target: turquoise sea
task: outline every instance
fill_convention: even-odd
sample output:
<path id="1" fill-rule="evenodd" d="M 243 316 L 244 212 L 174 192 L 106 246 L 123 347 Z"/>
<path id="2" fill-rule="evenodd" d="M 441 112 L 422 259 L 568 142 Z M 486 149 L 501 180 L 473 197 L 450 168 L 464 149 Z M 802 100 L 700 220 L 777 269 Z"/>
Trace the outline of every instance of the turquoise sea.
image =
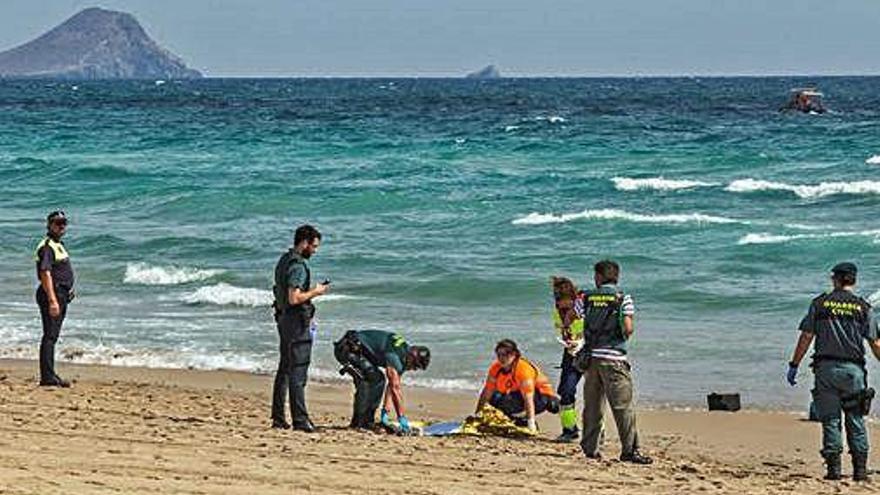
<path id="1" fill-rule="evenodd" d="M 78 294 L 63 331 L 60 352 L 74 361 L 166 367 L 224 368 L 269 372 L 276 366 L 277 336 L 269 307 L 272 269 L 297 224 L 310 221 L 324 233 L 324 245 L 312 262 L 314 279 L 332 278 L 333 294 L 319 303 L 315 374 L 336 376 L 329 343 L 350 328 L 392 329 L 435 351 L 431 369 L 410 379 L 433 387 L 477 389 L 496 340 L 511 336 L 554 378 L 561 352 L 550 327 L 549 276 L 564 273 L 587 285 L 593 262 L 608 256 L 623 264 L 623 284 L 637 305 L 637 329 L 631 352 L 643 405 L 703 405 L 705 393 L 739 391 L 748 407 L 802 409 L 809 400 L 810 379 L 805 366 L 796 390 L 783 381 L 799 321 L 812 297 L 828 287 L 828 270 L 837 260 L 858 262 L 863 295 L 880 291 L 880 227 L 876 223 L 880 191 L 880 78 L 795 78 L 510 79 L 486 81 L 439 79 L 310 79 L 95 82 L 0 81 L 0 357 L 35 358 L 41 330 L 32 292 L 36 285 L 32 256 L 48 210 L 63 208 L 72 219 L 67 240 L 78 276 Z M 790 87 L 818 83 L 832 112 L 824 115 L 779 114 Z"/>

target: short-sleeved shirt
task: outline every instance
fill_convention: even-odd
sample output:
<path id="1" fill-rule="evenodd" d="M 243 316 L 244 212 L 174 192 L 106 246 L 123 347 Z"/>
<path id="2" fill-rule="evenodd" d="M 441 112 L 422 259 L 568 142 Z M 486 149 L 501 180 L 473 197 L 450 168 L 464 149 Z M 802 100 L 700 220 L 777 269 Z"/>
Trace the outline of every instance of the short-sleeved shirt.
<path id="1" fill-rule="evenodd" d="M 519 357 L 510 371 L 505 372 L 500 362 L 496 359 L 489 368 L 484 388 L 491 392 L 497 391 L 503 394 L 507 394 L 518 391 L 523 394 L 538 392 L 551 397 L 555 395 L 553 388 L 548 378 L 534 365 L 523 357 Z"/>
<path id="2" fill-rule="evenodd" d="M 363 330 L 357 332 L 357 337 L 360 342 L 367 350 L 365 357 L 374 365 L 382 368 L 391 367 L 401 374 L 405 373 L 405 368 L 406 356 L 409 350 L 409 346 L 402 336 L 391 332 L 376 330 Z"/>
<path id="3" fill-rule="evenodd" d="M 306 261 L 300 254 L 294 252 L 291 256 L 288 266 L 287 273 L 287 284 L 289 288 L 298 288 L 303 291 L 306 291 L 310 289 L 310 271 Z"/>
<path id="4" fill-rule="evenodd" d="M 862 362 L 865 354 L 864 339 L 872 341 L 880 339 L 880 331 L 872 308 L 868 303 L 858 296 L 847 290 L 834 290 L 833 292 L 820 295 L 813 300 L 799 327 L 800 331 L 807 332 L 815 335 L 814 352 L 814 359 L 832 359 Z"/>
<path id="5" fill-rule="evenodd" d="M 46 271 L 50 271 L 54 285 L 58 288 L 70 290 L 74 287 L 75 277 L 69 255 L 63 242 L 47 237 L 41 241 L 36 250 L 35 255 L 37 277 L 39 281 L 39 272 Z"/>
<path id="6" fill-rule="evenodd" d="M 295 250 L 291 249 L 280 257 L 275 269 L 275 284 L 273 288 L 273 292 L 275 297 L 275 307 L 280 310 L 291 308 L 289 301 L 288 289 L 295 288 L 305 291 L 309 290 L 311 284 L 310 271 L 305 259 L 298 253 Z M 308 301 L 298 306 L 313 311 L 312 302 Z"/>

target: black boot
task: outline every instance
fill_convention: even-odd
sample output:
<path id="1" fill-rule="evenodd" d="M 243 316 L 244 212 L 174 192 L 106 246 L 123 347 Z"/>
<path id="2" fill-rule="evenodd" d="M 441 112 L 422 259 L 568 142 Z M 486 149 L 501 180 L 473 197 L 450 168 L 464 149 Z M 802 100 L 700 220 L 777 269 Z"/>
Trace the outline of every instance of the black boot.
<path id="1" fill-rule="evenodd" d="M 853 475 L 853 481 L 868 481 L 867 466 L 867 454 L 863 453 L 852 453 Z"/>
<path id="2" fill-rule="evenodd" d="M 841 461 L 840 454 L 829 454 L 825 456 L 825 461 L 827 469 L 824 479 L 829 480 L 840 480 L 842 476 L 841 473 Z"/>

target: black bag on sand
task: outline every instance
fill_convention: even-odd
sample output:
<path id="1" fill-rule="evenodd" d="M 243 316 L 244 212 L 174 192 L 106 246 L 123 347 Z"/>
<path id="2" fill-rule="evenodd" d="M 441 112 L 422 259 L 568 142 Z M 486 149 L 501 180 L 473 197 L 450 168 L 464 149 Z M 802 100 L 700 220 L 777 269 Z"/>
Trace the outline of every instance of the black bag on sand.
<path id="1" fill-rule="evenodd" d="M 712 393 L 707 396 L 709 411 L 725 411 L 734 412 L 741 409 L 740 394 L 724 394 Z"/>

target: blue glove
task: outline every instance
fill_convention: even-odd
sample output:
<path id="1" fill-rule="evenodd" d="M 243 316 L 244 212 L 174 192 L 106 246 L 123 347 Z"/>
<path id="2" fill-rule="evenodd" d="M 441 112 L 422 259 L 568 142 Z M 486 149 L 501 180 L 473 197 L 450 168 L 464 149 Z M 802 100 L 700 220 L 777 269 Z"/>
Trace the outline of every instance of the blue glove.
<path id="1" fill-rule="evenodd" d="M 788 382 L 791 386 L 795 386 L 797 383 L 796 379 L 798 371 L 798 366 L 793 363 L 789 363 L 789 366 L 786 378 Z"/>
<path id="2" fill-rule="evenodd" d="M 400 428 L 400 430 L 404 433 L 409 433 L 411 432 L 411 428 L 408 419 L 404 416 L 400 416 L 398 417 L 398 421 Z"/>
<path id="3" fill-rule="evenodd" d="M 391 426 L 389 416 L 389 414 L 387 410 L 383 408 L 380 413 L 380 423 L 384 426 Z"/>

